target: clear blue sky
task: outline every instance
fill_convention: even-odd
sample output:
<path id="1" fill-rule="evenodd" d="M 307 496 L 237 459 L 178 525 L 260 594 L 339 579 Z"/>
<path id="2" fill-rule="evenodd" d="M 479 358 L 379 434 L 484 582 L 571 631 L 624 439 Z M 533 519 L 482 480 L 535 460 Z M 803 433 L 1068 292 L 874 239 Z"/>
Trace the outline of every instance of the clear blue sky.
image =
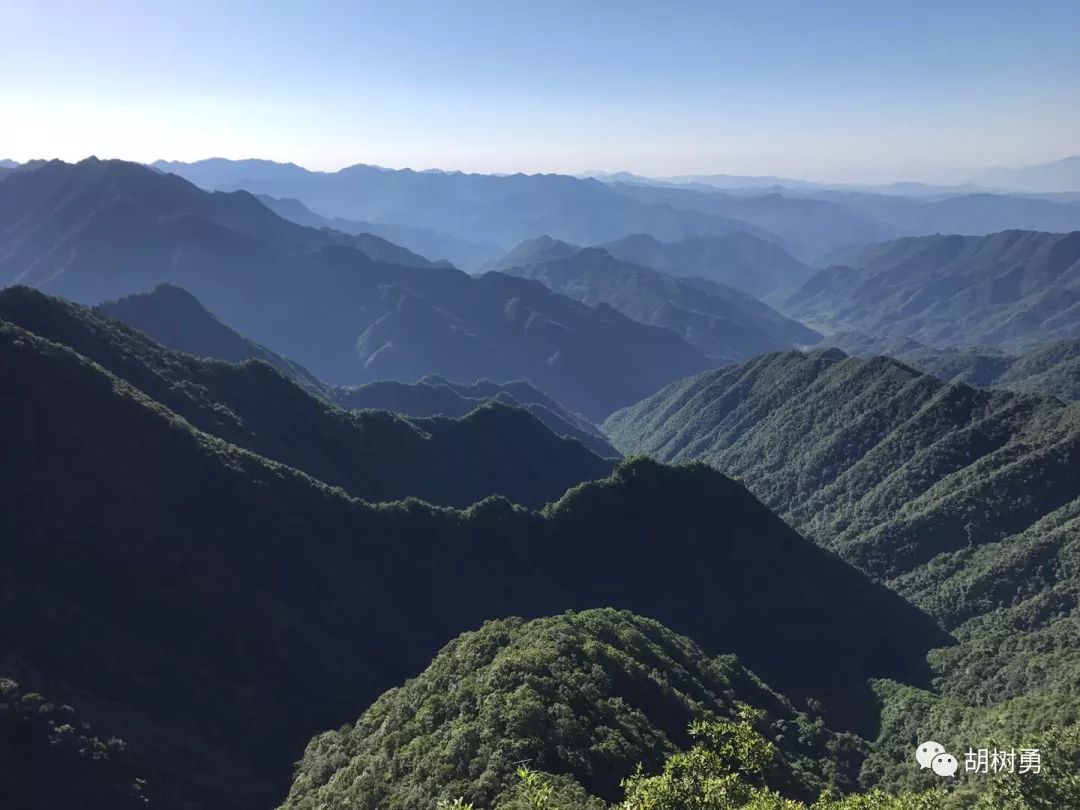
<path id="1" fill-rule="evenodd" d="M 1080 0 L 749 1 L 461 0 L 328 1 L 0 0 L 3 40 L 0 50 L 0 157 L 76 159 L 92 153 L 135 160 L 264 157 L 328 170 L 354 163 L 492 171 L 628 170 L 655 175 L 708 172 L 749 173 L 846 180 L 928 176 L 947 168 L 1034 164 L 1080 152 Z"/>

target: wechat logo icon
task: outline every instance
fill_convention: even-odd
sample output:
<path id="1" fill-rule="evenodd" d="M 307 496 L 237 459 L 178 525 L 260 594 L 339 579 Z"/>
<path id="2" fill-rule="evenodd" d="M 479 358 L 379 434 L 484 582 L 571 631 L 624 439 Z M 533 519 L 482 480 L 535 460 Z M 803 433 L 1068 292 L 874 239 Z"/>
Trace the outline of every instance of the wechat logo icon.
<path id="1" fill-rule="evenodd" d="M 945 751 L 944 747 L 935 741 L 928 741 L 919 745 L 915 753 L 915 758 L 922 769 L 931 768 L 936 775 L 943 777 L 953 777 L 958 769 L 958 762 L 955 757 Z"/>

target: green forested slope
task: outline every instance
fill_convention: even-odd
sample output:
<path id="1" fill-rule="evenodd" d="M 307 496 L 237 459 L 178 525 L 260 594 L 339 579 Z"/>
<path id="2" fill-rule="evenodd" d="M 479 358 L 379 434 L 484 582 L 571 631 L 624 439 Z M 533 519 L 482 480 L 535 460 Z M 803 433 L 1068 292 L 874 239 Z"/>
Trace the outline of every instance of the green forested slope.
<path id="1" fill-rule="evenodd" d="M 1080 452 L 1080 409 L 1052 400 L 944 383 L 888 358 L 858 359 L 833 351 L 767 355 L 743 365 L 688 378 L 611 417 L 604 426 L 623 452 L 646 452 L 666 461 L 703 460 L 745 481 L 756 494 L 801 529 L 879 578 L 898 577 L 945 553 L 998 541 L 1021 531 L 1080 495 L 1080 480 L 1072 473 Z"/>
<path id="2" fill-rule="evenodd" d="M 525 622 L 519 619 L 491 622 L 450 642 L 421 674 L 384 694 L 354 723 L 314 737 L 299 763 L 284 810 L 352 810 L 462 805 L 499 810 L 601 810 L 611 802 L 620 810 L 705 808 L 715 810 L 912 810 L 1044 810 L 1074 807 L 1080 798 L 1080 749 L 1079 700 L 1054 702 L 1045 695 L 1022 696 L 993 707 L 976 706 L 888 680 L 875 684 L 883 707 L 880 737 L 872 744 L 853 735 L 832 733 L 812 711 L 800 712 L 730 657 L 713 658 L 655 621 L 613 610 L 594 610 Z M 968 748 L 1040 748 L 1043 770 L 1038 774 L 971 774 L 962 769 L 954 780 L 918 768 L 911 752 L 929 738 L 942 744 L 962 761 Z"/>
<path id="3" fill-rule="evenodd" d="M 651 620 L 615 610 L 593 610 L 530 621 L 511 619 L 492 622 L 449 643 L 420 675 L 381 696 L 354 725 L 313 738 L 299 765 L 285 808 L 304 810 L 417 808 L 431 805 L 434 798 L 464 798 L 482 807 L 493 807 L 516 784 L 515 769 L 523 761 L 532 769 L 568 777 L 590 794 L 611 801 L 622 797 L 620 782 L 641 763 L 649 773 L 659 769 L 666 755 L 691 743 L 686 731 L 691 721 L 709 716 L 735 717 L 739 701 L 768 713 L 759 726 L 777 743 L 781 755 L 769 775 L 771 785 L 794 797 L 814 798 L 828 786 L 849 790 L 854 786 L 863 744 L 855 737 L 828 732 L 820 719 L 795 710 L 788 700 L 772 691 L 733 657 L 709 657 L 694 643 Z"/>
<path id="4" fill-rule="evenodd" d="M 851 354 L 866 356 L 883 355 L 894 357 L 942 380 L 964 382 L 974 386 L 1002 388 L 1025 393 L 1053 396 L 1072 401 L 1080 399 L 1080 340 L 1065 340 L 1035 345 L 1021 352 L 1010 354 L 985 348 L 969 349 L 935 349 L 909 339 L 876 340 L 863 335 L 845 334 L 830 338 L 829 343 Z"/>
<path id="5" fill-rule="evenodd" d="M 781 303 L 781 310 L 826 332 L 854 331 L 880 337 L 909 337 L 933 346 L 991 346 L 1016 350 L 1034 343 L 1080 337 L 1080 230 L 1067 233 L 1009 230 L 984 236 L 935 235 L 905 238 L 864 249 L 850 259 L 855 267 L 833 267 L 820 271 Z"/>
<path id="6" fill-rule="evenodd" d="M 383 411 L 347 412 L 311 395 L 262 361 L 235 366 L 165 349 L 142 334 L 83 307 L 20 286 L 0 291 L 0 317 L 76 349 L 188 420 L 193 425 L 231 443 L 293 467 L 369 501 L 384 501 L 416 496 L 440 504 L 466 505 L 496 493 L 527 505 L 538 506 L 559 497 L 569 486 L 607 474 L 611 466 L 577 442 L 558 437 L 525 411 L 498 403 L 483 406 L 459 418 L 408 419 Z"/>
<path id="7" fill-rule="evenodd" d="M 868 721 L 859 688 L 869 676 L 925 683 L 925 651 L 949 642 L 928 617 L 787 528 L 740 486 L 703 466 L 670 469 L 645 460 L 622 465 L 610 479 L 580 486 L 539 514 L 494 498 L 460 512 L 412 501 L 375 507 L 196 429 L 175 413 L 83 356 L 12 325 L 0 324 L 1 448 L 15 462 L 0 467 L 0 535 L 5 538 L 2 589 L 5 611 L 19 620 L 0 624 L 0 646 L 22 685 L 78 707 L 103 735 L 122 735 L 139 755 L 149 794 L 171 807 L 187 801 L 221 808 L 265 806 L 284 793 L 289 765 L 312 734 L 357 716 L 379 693 L 419 671 L 447 640 L 491 617 L 549 615 L 605 604 L 649 615 L 694 638 L 708 654 L 732 653 L 784 694 L 818 694 L 837 721 Z"/>
<path id="8" fill-rule="evenodd" d="M 1080 407 L 1051 399 L 944 383 L 889 358 L 856 359 L 833 351 L 767 356 L 737 368 L 692 377 L 613 417 L 605 424 L 617 447 L 627 452 L 647 451 L 664 460 L 701 459 L 738 478 L 804 532 L 878 578 L 937 617 L 962 643 L 931 654 L 938 689 L 952 705 L 991 709 L 998 721 L 1031 730 L 1046 728 L 1049 718 L 1075 719 L 1080 699 L 1080 571 L 1077 555 L 1080 544 Z"/>

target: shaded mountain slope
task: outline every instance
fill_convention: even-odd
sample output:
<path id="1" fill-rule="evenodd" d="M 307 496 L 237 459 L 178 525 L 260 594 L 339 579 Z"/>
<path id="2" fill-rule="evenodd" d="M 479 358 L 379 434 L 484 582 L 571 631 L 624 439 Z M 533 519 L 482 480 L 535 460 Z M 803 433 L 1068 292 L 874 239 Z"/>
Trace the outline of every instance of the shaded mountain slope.
<path id="1" fill-rule="evenodd" d="M 570 246 L 563 243 L 548 243 L 539 247 L 535 243 L 518 247 L 522 257 L 537 256 L 540 262 L 513 267 L 508 273 L 539 280 L 552 289 L 590 305 L 604 303 L 640 322 L 671 329 L 704 354 L 717 362 L 739 360 L 768 351 L 816 343 L 821 336 L 739 290 L 697 278 L 676 278 L 639 265 L 622 262 L 601 248 L 585 248 L 565 255 Z M 562 255 L 562 258 L 544 259 L 547 255 Z"/>
<path id="2" fill-rule="evenodd" d="M 709 367 L 707 359 L 669 331 L 645 327 L 607 308 L 590 308 L 549 292 L 542 285 L 490 274 L 480 280 L 444 267 L 411 267 L 375 261 L 347 244 L 311 245 L 337 238 L 284 221 L 246 194 L 209 194 L 180 179 L 132 164 L 89 161 L 76 165 L 53 163 L 19 173 L 18 190 L 6 181 L 0 195 L 0 271 L 55 294 L 94 304 L 170 282 L 186 289 L 227 324 L 249 338 L 299 362 L 329 384 L 355 384 L 376 379 L 414 380 L 431 373 L 458 380 L 526 378 L 575 410 L 596 420 L 682 376 Z"/>
<path id="3" fill-rule="evenodd" d="M 695 276 L 738 289 L 759 298 L 767 298 L 798 286 L 812 274 L 813 270 L 777 245 L 748 233 L 742 232 L 720 237 L 691 236 L 675 242 L 661 242 L 646 234 L 636 234 L 602 245 L 605 250 L 620 260 L 654 269 L 674 276 Z"/>
<path id="4" fill-rule="evenodd" d="M 1014 350 L 1031 343 L 1080 337 L 1080 231 L 1062 234 L 1021 231 L 1007 231 L 983 237 L 938 236 L 903 239 L 869 248 L 852 257 L 855 267 L 834 267 L 821 271 L 783 302 L 782 310 L 827 331 L 864 333 L 882 337 L 909 337 L 930 345 L 987 345 Z"/>
<path id="5" fill-rule="evenodd" d="M 539 506 L 562 495 L 572 485 L 607 474 L 611 466 L 574 441 L 559 438 L 526 412 L 494 402 L 458 418 L 410 419 L 379 411 L 347 412 L 310 395 L 264 363 L 250 361 L 238 366 L 171 352 L 139 333 L 84 308 L 23 287 L 0 290 L 0 317 L 76 350 L 182 416 L 193 425 L 224 440 L 300 470 L 368 501 L 386 501 L 415 496 L 440 504 L 466 505 L 498 493 L 524 505 Z"/>
<path id="6" fill-rule="evenodd" d="M 123 322 L 167 348 L 201 357 L 212 358 L 236 364 L 251 360 L 263 360 L 308 392 L 326 399 L 332 398 L 331 391 L 303 367 L 244 337 L 206 310 L 197 299 L 185 290 L 170 284 L 159 284 L 152 292 L 127 296 L 116 301 L 104 302 L 95 309 L 108 318 Z"/>
<path id="7" fill-rule="evenodd" d="M 134 810 L 148 806 L 137 764 L 132 761 L 124 741 L 117 738 L 100 739 L 71 706 L 53 704 L 40 694 L 23 691 L 15 681 L 0 676 L 0 783 L 7 806 L 27 810 L 73 808 L 88 810 Z"/>
<path id="8" fill-rule="evenodd" d="M 837 786 L 851 788 L 857 751 L 772 691 L 733 657 L 710 658 L 695 644 L 651 620 L 607 608 L 532 620 L 510 619 L 491 622 L 450 642 L 420 675 L 381 696 L 354 725 L 313 738 L 301 760 L 285 808 L 412 808 L 462 797 L 480 807 L 494 807 L 514 782 L 516 762 L 528 761 L 531 769 L 566 776 L 584 792 L 610 800 L 621 798 L 620 781 L 641 763 L 647 772 L 658 771 L 666 754 L 689 745 L 688 724 L 705 716 L 734 717 L 738 701 L 768 712 L 761 724 L 776 741 L 782 755 L 770 777 L 771 785 L 790 795 L 816 797 L 829 783 L 821 761 L 832 760 Z"/>
<path id="9" fill-rule="evenodd" d="M 23 685 L 79 704 L 103 734 L 121 734 L 151 762 L 148 788 L 176 807 L 186 800 L 221 808 L 263 806 L 284 793 L 289 764 L 312 734 L 356 715 L 382 691 L 421 669 L 448 639 L 492 616 L 539 616 L 603 603 L 649 615 L 695 637 L 708 653 L 732 652 L 779 690 L 821 694 L 836 711 L 852 701 L 868 675 L 920 681 L 925 651 L 948 640 L 925 615 L 792 532 L 739 485 L 704 467 L 669 469 L 644 460 L 620 467 L 610 479 L 577 488 L 539 515 L 494 498 L 461 513 L 413 502 L 372 508 L 299 473 L 199 432 L 171 411 L 74 352 L 7 323 L 0 326 L 1 448 L 20 463 L 2 467 L 0 532 L 6 539 L 2 595 L 21 620 L 0 624 L 0 646 L 24 666 Z"/>
<path id="10" fill-rule="evenodd" d="M 494 401 L 527 410 L 557 435 L 573 437 L 602 457 L 613 458 L 618 456 L 599 430 L 584 418 L 572 413 L 524 381 L 501 383 L 483 380 L 466 385 L 431 376 L 415 383 L 380 381 L 352 387 L 329 388 L 300 366 L 243 337 L 211 314 L 189 293 L 172 285 L 162 284 L 151 293 L 130 296 L 97 306 L 97 311 L 143 332 L 167 348 L 233 363 L 256 359 L 267 362 L 309 392 L 345 409 L 380 409 L 417 417 L 441 416 L 462 417 L 486 403 Z"/>
<path id="11" fill-rule="evenodd" d="M 603 304 L 595 308 L 556 294 L 540 283 L 493 272 L 476 279 L 462 275 L 434 278 L 430 270 L 423 277 L 401 279 L 400 285 L 388 278 L 380 288 L 379 315 L 358 338 L 356 346 L 367 379 L 415 380 L 433 372 L 450 379 L 467 380 L 485 377 L 500 381 L 523 378 L 591 419 L 600 418 L 633 398 L 635 392 L 648 392 L 675 378 L 681 369 L 699 370 L 713 364 L 672 331 L 640 323 Z"/>
<path id="12" fill-rule="evenodd" d="M 414 383 L 379 381 L 353 387 L 340 387 L 333 390 L 335 401 L 343 407 L 351 409 L 376 408 L 412 416 L 463 416 L 487 402 L 499 402 L 526 410 L 543 423 L 555 434 L 576 439 L 602 458 L 613 458 L 619 455 L 598 428 L 583 417 L 573 413 L 524 381 L 497 383 L 485 379 L 469 384 L 455 383 L 436 376 L 428 376 Z"/>
<path id="13" fill-rule="evenodd" d="M 1080 338 L 1037 345 L 1015 354 L 984 348 L 962 349 L 935 349 L 908 338 L 879 340 L 866 336 L 847 333 L 830 337 L 829 343 L 851 354 L 862 355 L 885 355 L 897 358 L 940 379 L 963 382 L 980 387 L 993 387 L 1069 400 L 1080 400 Z"/>

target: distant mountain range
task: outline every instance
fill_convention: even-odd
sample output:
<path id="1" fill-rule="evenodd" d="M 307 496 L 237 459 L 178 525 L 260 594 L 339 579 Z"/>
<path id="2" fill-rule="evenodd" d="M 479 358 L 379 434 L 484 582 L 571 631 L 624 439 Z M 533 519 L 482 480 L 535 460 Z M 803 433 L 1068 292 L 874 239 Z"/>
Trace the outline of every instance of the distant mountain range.
<path id="1" fill-rule="evenodd" d="M 240 189 L 277 198 L 293 198 L 323 217 L 420 228 L 472 243 L 501 245 L 503 251 L 524 240 L 545 234 L 577 244 L 597 244 L 635 233 L 647 233 L 666 241 L 690 235 L 721 235 L 745 229 L 773 241 L 776 237 L 749 223 L 654 202 L 639 202 L 620 194 L 602 182 L 563 175 L 490 175 L 386 169 L 358 164 L 335 172 L 311 172 L 291 164 L 277 164 L 265 161 L 231 161 L 216 159 L 193 163 L 157 162 L 154 167 L 186 178 L 205 189 L 231 191 Z"/>
<path id="2" fill-rule="evenodd" d="M 1080 230 L 1065 234 L 1007 231 L 984 237 L 942 236 L 908 238 L 864 248 L 847 256 L 852 266 L 837 266 L 822 270 L 781 303 L 781 310 L 826 332 L 857 332 L 881 338 L 911 338 L 929 345 L 985 345 L 1013 350 L 1032 343 L 1080 337 Z"/>
<path id="3" fill-rule="evenodd" d="M 596 420 L 675 379 L 711 366 L 708 360 L 671 331 L 644 326 L 607 307 L 591 308 L 550 292 L 540 284 L 498 274 L 475 278 L 406 253 L 412 267 L 373 259 L 369 254 L 401 258 L 400 249 L 374 237 L 359 237 L 305 227 L 281 219 L 248 193 L 208 193 L 177 177 L 132 164 L 88 161 L 75 165 L 53 162 L 8 178 L 0 188 L 0 270 L 10 282 L 26 283 L 88 304 L 121 297 L 167 282 L 186 288 L 234 330 L 298 362 L 329 384 L 353 384 L 379 379 L 415 380 L 432 373 L 460 381 L 527 379 L 574 410 Z"/>
<path id="4" fill-rule="evenodd" d="M 676 242 L 661 242 L 646 234 L 636 234 L 599 246 L 620 260 L 649 267 L 675 276 L 693 276 L 732 287 L 766 300 L 797 287 L 814 273 L 813 269 L 796 259 L 777 245 L 744 232 L 721 237 L 691 236 Z"/>
<path id="5" fill-rule="evenodd" d="M 819 334 L 784 316 L 740 290 L 696 277 L 678 277 L 617 259 L 602 248 L 580 248 L 545 237 L 524 243 L 513 250 L 499 264 L 507 273 L 541 281 L 549 288 L 590 305 L 606 304 L 639 322 L 671 329 L 716 363 L 735 361 L 772 350 L 815 344 L 821 339 Z"/>
<path id="6" fill-rule="evenodd" d="M 472 242 L 428 229 L 392 224 L 350 220 L 337 217 L 330 218 L 317 215 L 297 199 L 280 199 L 265 195 L 256 195 L 261 202 L 281 217 L 306 226 L 318 228 L 328 228 L 347 234 L 372 234 L 414 251 L 418 254 L 440 260 L 445 260 L 462 269 L 473 270 L 503 254 L 503 249 L 494 243 Z"/>
<path id="7" fill-rule="evenodd" d="M 593 177 L 611 183 L 625 182 L 652 185 L 676 185 L 737 191 L 760 190 L 832 191 L 900 194 L 910 196 L 989 192 L 1014 192 L 1047 193 L 1080 191 L 1080 156 L 1072 156 L 1048 163 L 1018 167 L 997 167 L 978 170 L 957 170 L 938 172 L 933 180 L 915 181 L 901 181 L 880 185 L 869 183 L 835 183 L 802 180 L 777 176 L 756 176 L 721 174 L 684 175 L 652 178 L 625 172 L 583 172 L 582 177 Z"/>
<path id="8" fill-rule="evenodd" d="M 355 465 L 360 449 L 338 448 L 353 424 L 261 362 L 236 367 L 169 353 L 132 330 L 104 321 L 89 311 L 22 289 L 5 292 L 0 338 L 1 449 L 20 464 L 3 465 L 4 600 L 18 607 L 18 622 L 0 622 L 0 647 L 22 691 L 40 690 L 56 703 L 76 706 L 101 739 L 119 736 L 155 807 L 265 808 L 284 794 L 293 762 L 312 733 L 347 722 L 386 689 L 418 673 L 445 642 L 490 616 L 541 616 L 599 603 L 644 613 L 693 635 L 708 654 L 733 653 L 778 690 L 821 698 L 834 721 L 869 721 L 864 682 L 870 676 L 924 683 L 926 650 L 949 641 L 927 616 L 791 531 L 738 484 L 703 466 L 673 469 L 642 460 L 622 465 L 607 479 L 578 487 L 539 514 L 494 498 L 459 512 L 416 501 L 369 506 L 311 476 L 343 457 Z M 234 445 L 214 419 L 246 444 L 301 438 L 304 472 Z M 472 439 L 470 454 L 453 451 L 454 464 L 480 464 L 499 447 Z M 305 411 L 314 408 L 343 428 L 320 442 Z M 387 417 L 360 430 L 375 439 L 410 423 Z M 375 447 L 380 479 L 402 461 Z M 7 321 L 14 316 L 50 333 L 52 340 Z M 93 361 L 62 342 L 70 340 L 100 359 Z M 63 769 L 40 775 L 48 781 L 68 778 Z M 215 427 L 215 436 L 194 427 L 193 420 Z M 556 461 L 540 450 L 537 464 Z"/>
<path id="9" fill-rule="evenodd" d="M 850 191 L 784 191 L 765 194 L 737 194 L 680 187 L 655 187 L 617 183 L 612 189 L 643 203 L 658 203 L 751 223 L 780 237 L 781 243 L 801 259 L 819 265 L 834 259 L 839 250 L 911 235 L 955 234 L 984 235 L 1008 229 L 1021 229 L 1060 232 L 1080 229 L 1080 202 L 1003 194 L 976 193 L 913 197 Z"/>
<path id="10" fill-rule="evenodd" d="M 1028 192 L 1074 192 L 1080 190 L 1080 156 L 1073 156 L 1049 163 L 1015 168 L 997 167 L 976 172 L 971 175 L 973 181 L 995 186 L 1000 186 Z"/>
<path id="11" fill-rule="evenodd" d="M 1063 231 L 1080 229 L 1080 200 L 1011 194 L 1001 187 L 967 184 L 961 178 L 950 186 L 936 188 L 917 184 L 883 187 L 831 186 L 774 178 L 679 178 L 680 182 L 654 181 L 625 173 L 603 176 L 603 180 L 556 175 L 475 175 L 456 172 L 418 172 L 359 165 L 334 172 L 314 172 L 289 164 L 214 159 L 191 164 L 159 162 L 156 166 L 212 190 L 245 190 L 278 198 L 293 198 L 332 223 L 337 218 L 356 221 L 376 232 L 433 258 L 440 247 L 445 257 L 474 269 L 482 252 L 445 243 L 445 237 L 471 244 L 502 246 L 502 250 L 543 233 L 574 244 L 597 245 L 640 233 L 668 243 L 696 236 L 716 237 L 743 231 L 775 244 L 804 261 L 819 264 L 840 249 L 907 236 L 946 233 L 982 235 L 1008 229 Z M 386 231 L 390 224 L 409 231 Z"/>

